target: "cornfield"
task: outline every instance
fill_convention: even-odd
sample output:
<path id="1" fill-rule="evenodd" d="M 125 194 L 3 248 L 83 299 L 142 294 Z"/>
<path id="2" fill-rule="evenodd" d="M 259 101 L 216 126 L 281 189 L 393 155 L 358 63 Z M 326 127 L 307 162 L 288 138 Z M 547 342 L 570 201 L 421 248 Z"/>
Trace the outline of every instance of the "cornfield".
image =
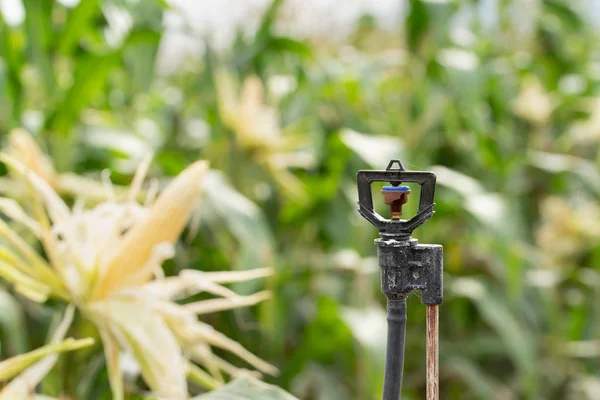
<path id="1" fill-rule="evenodd" d="M 283 28 L 292 16 L 282 0 L 273 0 L 252 33 L 243 28 L 227 46 L 214 47 L 210 38 L 186 28 L 182 33 L 202 52 L 190 53 L 172 72 L 158 72 L 167 16 L 178 12 L 166 1 L 82 0 L 78 1 L 22 0 L 23 20 L 16 22 L 0 13 L 0 377 L 0 399 L 232 399 L 239 398 L 328 400 L 381 398 L 386 338 L 385 299 L 379 291 L 379 274 L 373 241 L 379 234 L 356 213 L 356 170 L 383 169 L 391 158 L 400 158 L 408 169 L 433 171 L 437 174 L 436 215 L 415 234 L 420 242 L 444 245 L 445 294 L 440 316 L 441 399 L 599 399 L 600 395 L 600 63 L 598 20 L 591 2 L 558 0 L 520 1 L 406 1 L 395 29 L 383 28 L 374 17 L 365 14 L 342 42 L 324 37 L 289 36 Z M 425 310 L 416 296 L 409 298 L 403 399 L 423 399 L 425 391 Z M 409 201 L 406 212 L 416 212 L 417 203 Z"/>

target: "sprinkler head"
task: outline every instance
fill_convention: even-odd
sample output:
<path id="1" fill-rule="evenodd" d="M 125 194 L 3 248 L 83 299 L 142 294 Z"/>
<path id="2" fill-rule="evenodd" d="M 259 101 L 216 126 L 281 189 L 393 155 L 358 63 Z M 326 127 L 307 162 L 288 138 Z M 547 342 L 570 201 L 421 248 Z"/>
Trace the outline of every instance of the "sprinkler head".
<path id="1" fill-rule="evenodd" d="M 406 329 L 406 298 L 414 291 L 420 292 L 422 304 L 427 305 L 427 328 L 426 333 L 427 363 L 427 399 L 439 399 L 438 351 L 438 325 L 439 321 L 438 306 L 443 300 L 443 250 L 441 245 L 419 244 L 417 239 L 411 237 L 413 231 L 433 216 L 435 184 L 436 178 L 434 172 L 418 171 L 407 171 L 399 160 L 391 160 L 385 170 L 362 170 L 357 172 L 358 212 L 368 221 L 378 229 L 381 237 L 375 240 L 380 269 L 381 290 L 388 300 L 387 316 L 388 330 L 383 395 L 383 400 L 397 400 L 401 397 Z M 401 219 L 403 205 L 407 203 L 410 187 L 401 184 L 411 183 L 420 185 L 420 194 L 417 214 L 407 220 Z M 381 190 L 385 202 L 389 207 L 391 216 L 389 220 L 374 211 L 372 182 L 384 182 L 385 186 Z"/>
<path id="2" fill-rule="evenodd" d="M 408 241 L 413 231 L 429 219 L 434 213 L 435 174 L 431 172 L 419 171 L 407 171 L 399 160 L 391 160 L 385 170 L 362 170 L 357 173 L 358 202 L 360 214 L 378 229 L 381 237 L 399 241 Z M 401 219 L 402 205 L 406 203 L 410 188 L 406 186 L 401 186 L 402 183 L 415 183 L 420 185 L 420 192 L 418 210 L 416 214 L 407 220 Z M 386 186 L 382 190 L 386 203 L 390 208 L 391 218 L 387 219 L 374 211 L 371 187 L 372 182 L 385 182 Z"/>
<path id="3" fill-rule="evenodd" d="M 384 196 L 384 201 L 389 206 L 391 219 L 393 220 L 399 219 L 402 214 L 402 207 L 408 200 L 408 195 L 412 192 L 408 186 L 391 186 L 384 186 L 381 192 Z"/>

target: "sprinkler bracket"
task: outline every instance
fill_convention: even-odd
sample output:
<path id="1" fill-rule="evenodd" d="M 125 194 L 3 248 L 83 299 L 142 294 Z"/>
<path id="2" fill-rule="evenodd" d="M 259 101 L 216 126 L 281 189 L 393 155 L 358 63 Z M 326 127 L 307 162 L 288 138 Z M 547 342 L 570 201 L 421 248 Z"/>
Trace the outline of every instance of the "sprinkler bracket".
<path id="1" fill-rule="evenodd" d="M 408 238 L 416 228 L 432 217 L 433 213 L 436 175 L 432 172 L 412 171 L 406 171 L 400 160 L 391 160 L 385 170 L 362 170 L 357 173 L 358 199 L 359 213 L 372 224 L 377 227 L 382 237 L 393 237 L 397 239 Z M 408 220 L 392 219 L 387 219 L 374 211 L 371 189 L 372 182 L 389 182 L 394 187 L 407 182 L 418 183 L 421 187 L 421 193 L 419 203 L 419 208 L 417 214 Z M 399 168 L 395 169 L 393 167 L 397 163 Z"/>

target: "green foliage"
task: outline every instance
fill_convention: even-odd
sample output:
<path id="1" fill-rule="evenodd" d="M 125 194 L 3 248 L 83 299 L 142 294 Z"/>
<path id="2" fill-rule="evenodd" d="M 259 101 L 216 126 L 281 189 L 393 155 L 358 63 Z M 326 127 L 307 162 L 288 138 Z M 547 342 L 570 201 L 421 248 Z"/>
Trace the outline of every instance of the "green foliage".
<path id="1" fill-rule="evenodd" d="M 538 7 L 521 12 L 521 3 L 495 1 L 495 12 L 485 1 L 455 2 L 411 0 L 397 32 L 361 27 L 343 50 L 322 41 L 315 43 L 278 35 L 275 25 L 282 2 L 274 1 L 253 36 L 238 35 L 231 48 L 217 53 L 209 48 L 201 59 L 191 58 L 170 76 L 158 76 L 155 70 L 165 9 L 162 2 L 82 1 L 73 9 L 48 0 L 27 0 L 24 24 L 10 27 L 0 16 L 0 135 L 24 125 L 49 149 L 58 169 L 96 177 L 108 167 L 115 183 L 129 183 L 135 165 L 147 149 L 157 153 L 150 175 L 163 179 L 176 174 L 195 159 L 208 159 L 215 170 L 207 184 L 206 203 L 175 259 L 166 265 L 167 273 L 193 267 L 205 271 L 273 266 L 278 273 L 266 283 L 274 299 L 250 310 L 211 314 L 206 321 L 281 368 L 281 375 L 265 379 L 304 399 L 368 399 L 380 397 L 383 365 L 384 316 L 372 241 L 378 233 L 357 214 L 354 175 L 359 168 L 384 168 L 393 153 L 410 169 L 434 170 L 438 176 L 436 215 L 414 235 L 423 243 L 442 243 L 445 249 L 445 303 L 441 309 L 441 386 L 443 399 L 593 399 L 598 394 L 600 362 L 600 231 L 600 141 L 598 33 L 578 3 L 556 0 L 539 2 Z M 39 347 L 52 305 L 35 306 L 17 296 L 17 302 L 0 297 L 2 358 Z M 424 309 L 416 297 L 410 299 L 404 399 L 425 398 Z M 60 379 L 60 367 L 46 379 L 77 398 L 104 399 L 108 388 L 105 367 L 92 355 L 77 357 L 81 378 Z M 250 76 L 258 76 L 266 89 L 264 103 L 249 95 L 245 114 L 240 106 L 229 121 L 216 75 L 226 70 L 238 98 Z M 133 22 L 120 40 L 107 40 L 109 6 L 128 12 Z M 269 115 L 268 106 L 274 109 L 276 126 L 251 116 Z M 134 377 L 129 383 L 131 393 L 142 390 Z"/>
<path id="2" fill-rule="evenodd" d="M 250 378 L 242 378 L 227 385 L 220 389 L 207 394 L 196 397 L 195 400 L 292 400 L 297 399 L 278 388 Z"/>

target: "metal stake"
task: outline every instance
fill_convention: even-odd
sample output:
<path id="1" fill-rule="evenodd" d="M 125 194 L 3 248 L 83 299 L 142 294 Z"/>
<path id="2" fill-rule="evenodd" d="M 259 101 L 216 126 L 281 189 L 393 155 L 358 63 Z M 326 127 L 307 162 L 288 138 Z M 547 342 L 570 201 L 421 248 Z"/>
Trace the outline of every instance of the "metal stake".
<path id="1" fill-rule="evenodd" d="M 426 380 L 427 400 L 439 400 L 439 305 L 426 305 Z"/>

